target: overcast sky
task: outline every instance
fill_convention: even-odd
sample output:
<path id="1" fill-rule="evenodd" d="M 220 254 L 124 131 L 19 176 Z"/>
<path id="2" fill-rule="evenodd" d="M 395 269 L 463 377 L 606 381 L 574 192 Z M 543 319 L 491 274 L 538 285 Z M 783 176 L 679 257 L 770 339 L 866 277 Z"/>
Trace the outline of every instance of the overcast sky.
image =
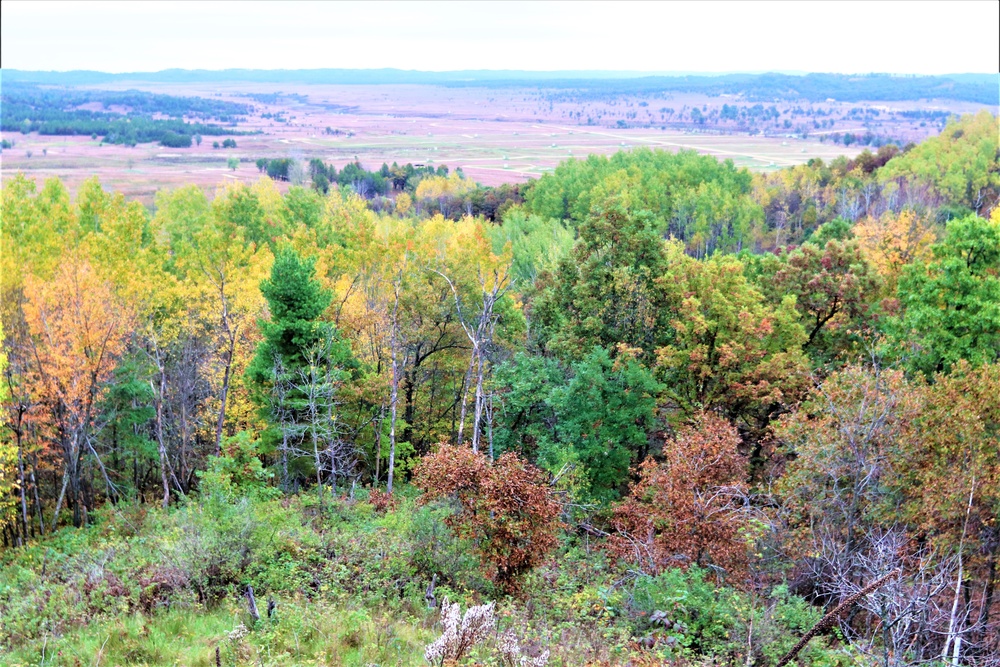
<path id="1" fill-rule="evenodd" d="M 3 68 L 35 70 L 91 69 L 112 72 L 151 71 L 169 68 L 208 69 L 241 68 L 397 68 L 441 71 L 463 69 L 698 71 L 705 72 L 783 70 L 858 73 L 876 72 L 932 74 L 966 72 L 997 72 L 1000 47 L 1000 4 L 995 0 L 968 2 L 701 2 L 695 3 L 605 2 L 402 2 L 327 3 L 311 2 L 33 2 L 2 0 L 0 30 Z"/>

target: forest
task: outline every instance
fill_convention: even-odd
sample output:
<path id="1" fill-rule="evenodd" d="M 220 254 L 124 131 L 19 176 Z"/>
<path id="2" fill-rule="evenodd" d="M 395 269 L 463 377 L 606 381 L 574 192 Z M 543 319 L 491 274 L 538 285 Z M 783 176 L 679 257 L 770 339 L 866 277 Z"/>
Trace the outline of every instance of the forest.
<path id="1" fill-rule="evenodd" d="M 5 175 L 2 190 L 0 513 L 0 663 L 12 665 L 564 665 L 1000 667 L 1000 127 L 986 111 L 950 120 L 941 133 L 922 142 L 760 173 L 690 151 L 635 150 L 569 160 L 530 184 L 487 189 L 444 167 L 306 164 L 308 186 L 280 184 L 282 164 L 259 159 L 259 181 L 225 184 L 211 196 L 195 185 L 159 192 L 150 209 L 88 180 L 72 197 L 63 182 Z"/>
<path id="2" fill-rule="evenodd" d="M 236 122 L 252 110 L 248 105 L 194 97 L 181 97 L 130 90 L 122 92 L 44 88 L 28 84 L 6 84 L 0 99 L 3 113 L 0 122 L 0 131 L 25 133 L 36 132 L 46 135 L 90 135 L 110 144 L 134 145 L 140 143 L 157 141 L 172 147 L 190 146 L 192 136 L 199 135 L 237 135 L 243 133 L 219 123 L 235 126 Z M 184 118 L 196 118 L 213 122 L 189 122 Z M 99 105 L 99 111 L 83 107 Z"/>

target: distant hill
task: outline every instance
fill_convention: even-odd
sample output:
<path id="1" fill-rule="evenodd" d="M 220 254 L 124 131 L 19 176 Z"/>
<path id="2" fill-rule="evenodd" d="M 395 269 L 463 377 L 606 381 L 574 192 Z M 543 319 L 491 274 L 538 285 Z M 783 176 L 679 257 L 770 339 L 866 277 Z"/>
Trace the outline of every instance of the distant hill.
<path id="1" fill-rule="evenodd" d="M 289 84 L 410 84 L 491 87 L 538 87 L 612 93 L 699 92 L 711 95 L 740 94 L 751 100 L 804 100 L 816 102 L 831 98 L 842 101 L 880 100 L 893 101 L 936 99 L 973 102 L 1000 106 L 1000 74 L 958 74 L 939 76 L 872 74 L 857 75 L 777 72 L 708 74 L 674 73 L 651 75 L 647 73 L 620 71 L 564 71 L 536 72 L 512 70 L 468 70 L 437 72 L 391 69 L 217 70 L 170 70 L 116 74 L 92 71 L 46 72 L 3 70 L 2 75 L 7 82 L 26 82 L 49 85 L 68 86 L 132 83 L 136 82 L 169 83 L 243 82 Z"/>

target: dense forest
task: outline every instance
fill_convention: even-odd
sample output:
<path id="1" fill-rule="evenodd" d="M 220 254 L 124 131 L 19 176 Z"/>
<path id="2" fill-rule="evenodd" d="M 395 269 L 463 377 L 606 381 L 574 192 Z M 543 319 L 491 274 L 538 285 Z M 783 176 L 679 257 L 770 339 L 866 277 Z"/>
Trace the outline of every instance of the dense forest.
<path id="1" fill-rule="evenodd" d="M 37 132 L 44 135 L 85 135 L 100 136 L 106 143 L 132 145 L 147 142 L 160 142 L 169 147 L 184 147 L 192 145 L 192 137 L 203 135 L 235 135 L 243 134 L 232 127 L 252 109 L 246 105 L 195 97 L 181 97 L 130 90 L 122 92 L 57 89 L 21 84 L 6 84 L 0 97 L 0 129 L 4 132 Z M 217 122 L 191 122 L 186 119 L 194 119 Z"/>
<path id="2" fill-rule="evenodd" d="M 1000 153 L 997 117 L 986 112 L 957 119 L 922 143 L 757 174 L 697 153 L 641 149 L 567 162 L 523 188 L 482 189 L 456 173 L 427 168 L 307 165 L 310 185 L 278 189 L 266 159 L 254 185 L 228 184 L 209 197 L 196 185 L 159 193 L 151 210 L 89 180 L 72 197 L 61 181 L 5 176 L 2 192 L 2 435 L 0 441 L 0 654 L 8 665 L 153 664 L 218 665 L 371 664 L 844 666 L 1000 666 Z M 493 204 L 473 210 L 472 194 Z"/>

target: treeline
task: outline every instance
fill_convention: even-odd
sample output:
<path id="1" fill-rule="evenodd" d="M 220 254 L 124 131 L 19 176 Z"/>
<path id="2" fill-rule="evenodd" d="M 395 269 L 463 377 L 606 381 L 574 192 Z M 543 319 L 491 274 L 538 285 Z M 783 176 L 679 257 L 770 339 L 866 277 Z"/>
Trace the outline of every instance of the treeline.
<path id="1" fill-rule="evenodd" d="M 917 146 L 883 146 L 875 153 L 866 150 L 854 159 L 841 157 L 827 163 L 819 159 L 768 174 L 752 174 L 726 163 L 688 151 L 674 155 L 646 149 L 564 162 L 553 173 L 543 176 L 526 192 L 526 208 L 539 216 L 561 220 L 575 228 L 590 215 L 594 202 L 612 193 L 624 191 L 634 198 L 629 207 L 647 211 L 656 233 L 682 241 L 690 254 L 703 257 L 717 251 L 734 252 L 747 249 L 757 253 L 807 241 L 821 225 L 841 219 L 852 225 L 864 219 L 879 219 L 908 210 L 919 211 L 934 225 L 971 212 L 983 215 L 994 208 L 1000 195 L 1000 176 L 996 162 L 996 117 L 984 112 L 949 125 L 940 135 Z"/>
<path id="2" fill-rule="evenodd" d="M 840 101 L 947 99 L 994 105 L 999 103 L 996 78 L 989 75 L 958 80 L 945 76 L 896 76 L 884 74 L 853 75 L 814 73 L 804 75 L 766 74 L 732 74 L 716 76 L 684 76 L 680 77 L 654 76 L 624 79 L 553 79 L 531 86 L 554 90 L 547 94 L 554 99 L 581 101 L 603 101 L 629 94 L 644 94 L 655 95 L 672 92 L 699 93 L 712 96 L 727 95 L 742 95 L 748 100 L 765 102 L 806 100 L 812 102 L 822 102 L 830 98 Z M 502 82 L 453 82 L 444 84 L 454 86 L 521 85 L 525 82 L 511 80 Z"/>
<path id="3" fill-rule="evenodd" d="M 233 125 L 251 109 L 245 105 L 202 98 L 169 96 L 135 91 L 118 92 L 99 91 L 56 90 L 14 84 L 3 88 L 0 130 L 7 132 L 38 132 L 45 135 L 84 135 L 101 136 L 106 143 L 131 145 L 155 141 L 174 147 L 190 146 L 194 135 L 225 135 L 242 134 L 234 129 L 213 123 L 185 121 L 186 116 Z M 79 107 L 99 103 L 104 110 L 96 111 Z M 123 107 L 123 112 L 112 111 L 110 107 Z M 164 115 L 170 118 L 154 118 L 154 115 Z"/>
<path id="4" fill-rule="evenodd" d="M 1000 177 L 995 116 L 966 117 L 919 146 L 757 175 L 697 154 L 646 151 L 568 162 L 539 180 L 494 223 L 472 216 L 387 214 L 343 187 L 323 193 L 293 185 L 283 196 L 270 180 L 224 188 L 211 202 L 196 186 L 158 194 L 154 214 L 89 180 L 72 200 L 58 179 L 37 186 L 19 174 L 3 188 L 3 291 L 5 446 L 2 450 L 6 539 L 13 544 L 49 533 L 62 523 L 84 524 L 99 505 L 132 497 L 169 506 L 210 484 L 277 494 L 307 490 L 324 509 L 340 493 L 366 484 L 384 509 L 409 477 L 429 496 L 451 499 L 448 526 L 467 538 L 499 591 L 513 592 L 562 538 L 600 548 L 624 581 L 641 587 L 681 569 L 713 573 L 718 596 L 737 589 L 760 601 L 793 593 L 830 609 L 889 572 L 901 573 L 842 620 L 844 643 L 828 637 L 830 665 L 846 652 L 869 662 L 904 667 L 956 654 L 961 664 L 989 665 L 1000 650 L 996 513 L 1000 503 Z M 724 661 L 736 649 L 721 636 L 676 629 L 693 656 Z M 453 173 L 422 178 L 414 200 L 432 200 L 443 182 L 468 187 Z"/>
<path id="5" fill-rule="evenodd" d="M 369 206 L 377 212 L 393 212 L 399 215 L 441 215 L 457 220 L 464 215 L 481 216 L 490 221 L 496 221 L 511 207 L 522 203 L 526 185 L 504 184 L 497 186 L 482 186 L 466 178 L 460 168 L 450 173 L 448 166 L 384 164 L 377 170 L 368 170 L 358 161 L 346 164 L 341 170 L 316 158 L 309 160 L 307 172 L 303 173 L 302 165 L 293 158 L 261 158 L 256 161 L 257 170 L 272 179 L 300 184 L 308 180 L 315 191 L 325 196 L 333 186 L 355 193 L 369 202 Z"/>
<path id="6" fill-rule="evenodd" d="M 216 72 L 173 69 L 156 72 L 117 74 L 89 71 L 57 72 L 32 72 L 8 70 L 5 77 L 12 81 L 71 86 L 100 84 L 118 81 L 193 82 L 243 81 L 288 84 L 417 84 L 462 87 L 519 87 L 549 89 L 574 89 L 579 99 L 597 99 L 609 95 L 645 93 L 696 92 L 712 95 L 743 93 L 748 99 L 771 102 L 776 99 L 822 101 L 831 98 L 844 101 L 941 99 L 977 102 L 995 106 L 999 104 L 996 74 L 962 74 L 939 76 L 902 76 L 887 74 L 819 74 L 795 75 L 776 73 L 705 76 L 628 76 L 610 77 L 605 73 L 574 72 L 477 71 L 423 72 L 386 68 L 360 70 L 338 69 L 268 70 L 233 69 Z"/>

